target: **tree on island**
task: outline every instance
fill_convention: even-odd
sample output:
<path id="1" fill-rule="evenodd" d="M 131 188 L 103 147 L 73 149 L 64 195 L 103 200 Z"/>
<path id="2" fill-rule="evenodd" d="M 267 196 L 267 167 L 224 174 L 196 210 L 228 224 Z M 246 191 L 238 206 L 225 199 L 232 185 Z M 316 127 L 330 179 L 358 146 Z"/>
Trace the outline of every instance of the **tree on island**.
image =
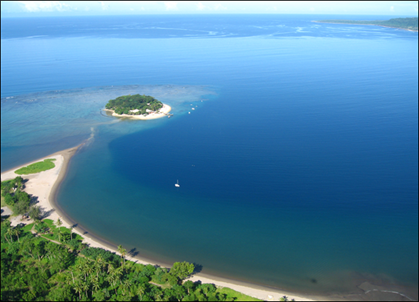
<path id="1" fill-rule="evenodd" d="M 39 206 L 35 206 L 31 207 L 28 213 L 29 217 L 34 221 L 36 221 L 40 219 L 41 215 L 41 211 Z"/>
<path id="2" fill-rule="evenodd" d="M 122 246 L 122 245 L 119 245 L 118 247 L 118 251 L 121 255 L 123 260 L 124 265 L 125 263 L 126 248 L 125 250 Z M 122 262 L 121 260 L 121 264 L 122 266 Z"/>
<path id="3" fill-rule="evenodd" d="M 182 280 L 186 279 L 187 277 L 193 273 L 195 267 L 194 264 L 186 262 L 175 262 L 170 270 L 170 274 Z"/>
<path id="4" fill-rule="evenodd" d="M 113 110 L 117 114 L 140 115 L 146 115 L 150 112 L 159 110 L 163 107 L 163 103 L 151 96 L 141 95 L 137 94 L 135 95 L 131 95 L 121 96 L 115 99 L 109 101 L 104 107 L 109 110 Z"/>

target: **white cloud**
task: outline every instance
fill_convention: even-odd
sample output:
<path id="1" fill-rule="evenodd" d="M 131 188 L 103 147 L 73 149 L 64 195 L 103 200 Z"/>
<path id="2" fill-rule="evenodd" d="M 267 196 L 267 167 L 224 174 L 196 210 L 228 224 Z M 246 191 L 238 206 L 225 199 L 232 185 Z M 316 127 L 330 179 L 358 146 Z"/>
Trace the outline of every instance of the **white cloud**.
<path id="1" fill-rule="evenodd" d="M 100 2 L 102 9 L 103 10 L 107 10 L 109 7 L 107 2 L 101 1 Z"/>
<path id="2" fill-rule="evenodd" d="M 390 9 L 390 11 L 394 12 L 394 6 L 391 6 Z"/>
<path id="3" fill-rule="evenodd" d="M 164 4 L 166 8 L 167 11 L 174 10 L 178 10 L 177 6 L 178 2 L 171 1 L 168 1 L 164 2 Z"/>
<path id="4" fill-rule="evenodd" d="M 214 8 L 214 10 L 226 10 L 228 9 L 221 4 L 216 4 Z"/>
<path id="5" fill-rule="evenodd" d="M 207 7 L 200 2 L 197 4 L 197 10 L 205 10 Z"/>
<path id="6" fill-rule="evenodd" d="M 45 12 L 60 11 L 64 11 L 69 10 L 70 7 L 66 4 L 62 2 L 58 1 L 19 1 L 19 3 L 23 4 L 25 9 L 30 12 Z"/>

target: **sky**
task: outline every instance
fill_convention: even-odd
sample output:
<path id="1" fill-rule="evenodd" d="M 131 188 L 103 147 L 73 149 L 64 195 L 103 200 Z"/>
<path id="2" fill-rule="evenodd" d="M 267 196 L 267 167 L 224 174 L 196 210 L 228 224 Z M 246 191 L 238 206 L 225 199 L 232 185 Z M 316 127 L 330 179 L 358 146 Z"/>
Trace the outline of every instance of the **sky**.
<path id="1" fill-rule="evenodd" d="M 147 14 L 242 14 L 259 14 L 263 13 L 276 14 L 324 14 L 367 15 L 418 16 L 418 1 L 298 1 L 201 1 L 1 1 L 1 17 L 25 17 L 48 16 L 71 16 L 94 15 L 121 15 L 128 14 L 132 15 Z"/>

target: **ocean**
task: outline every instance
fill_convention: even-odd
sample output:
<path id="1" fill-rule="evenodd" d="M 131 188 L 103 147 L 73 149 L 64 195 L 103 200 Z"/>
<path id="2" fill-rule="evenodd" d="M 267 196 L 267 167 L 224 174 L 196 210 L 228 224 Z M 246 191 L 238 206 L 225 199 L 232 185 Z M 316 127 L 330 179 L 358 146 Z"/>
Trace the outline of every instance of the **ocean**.
<path id="1" fill-rule="evenodd" d="M 120 244 L 138 256 L 169 264 L 178 261 L 193 262 L 207 274 L 308 295 L 360 299 L 373 297 L 364 290 L 369 286 L 396 291 L 415 299 L 418 295 L 418 33 L 382 27 L 313 23 L 322 19 L 389 19 L 385 16 L 254 15 L 148 15 L 128 16 L 41 18 L 2 18 L 1 26 L 1 171 L 6 170 L 63 149 L 87 142 L 73 158 L 57 196 L 57 203 L 75 221 L 89 232 L 114 244 Z M 133 93 L 150 94 L 173 107 L 173 118 L 145 121 L 119 120 L 108 116 L 101 110 L 108 100 L 120 95 Z M 381 291 L 380 299 L 392 299 L 399 296 Z M 179 180 L 180 188 L 173 186 Z"/>

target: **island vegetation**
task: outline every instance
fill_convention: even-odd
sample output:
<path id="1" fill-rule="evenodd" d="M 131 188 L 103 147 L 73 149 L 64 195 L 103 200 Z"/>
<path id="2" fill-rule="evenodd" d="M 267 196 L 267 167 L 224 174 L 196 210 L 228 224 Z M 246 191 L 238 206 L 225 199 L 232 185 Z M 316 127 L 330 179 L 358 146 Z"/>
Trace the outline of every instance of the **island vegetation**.
<path id="1" fill-rule="evenodd" d="M 358 25 L 372 25 L 383 26 L 387 27 L 398 28 L 407 30 L 418 31 L 418 17 L 413 17 L 409 18 L 395 18 L 388 20 L 365 21 L 347 20 L 323 20 L 317 21 L 315 22 L 328 23 L 351 24 Z"/>
<path id="2" fill-rule="evenodd" d="M 1 229 L 1 301 L 148 301 L 262 301 L 225 287 L 218 287 L 212 284 L 203 284 L 199 281 L 195 282 L 186 279 L 195 272 L 195 265 L 187 262 L 175 262 L 170 269 L 156 265 L 144 265 L 125 259 L 129 255 L 134 255 L 134 251 L 129 251 L 118 245 L 118 254 L 99 248 L 90 247 L 83 242 L 83 237 L 73 232 L 72 228 L 63 227 L 60 218 L 55 222 L 50 219 L 43 219 L 39 208 L 30 204 L 31 196 L 23 191 L 25 180 L 19 176 L 14 179 L 1 182 L 2 207 L 4 202 L 13 209 L 13 214 L 29 212 L 33 222 L 27 225 L 11 226 L 8 216 L 2 216 Z"/>
<path id="3" fill-rule="evenodd" d="M 137 94 L 135 95 L 129 95 L 121 96 L 111 100 L 106 104 L 105 108 L 109 110 L 113 110 L 116 114 L 139 115 L 147 115 L 151 112 L 155 112 L 163 107 L 163 103 L 151 96 Z"/>
<path id="4" fill-rule="evenodd" d="M 37 173 L 51 169 L 55 167 L 55 164 L 52 162 L 56 160 L 54 159 L 44 159 L 46 160 L 40 162 L 34 163 L 25 167 L 23 167 L 15 171 L 16 174 L 20 175 L 24 175 Z"/>
<path id="5" fill-rule="evenodd" d="M 35 220 L 40 218 L 40 211 L 39 207 L 34 204 L 30 195 L 23 190 L 25 181 L 20 175 L 14 179 L 6 181 L 1 182 L 1 205 L 2 207 L 6 206 L 10 208 L 14 215 L 21 215 L 26 214 L 30 217 Z"/>

